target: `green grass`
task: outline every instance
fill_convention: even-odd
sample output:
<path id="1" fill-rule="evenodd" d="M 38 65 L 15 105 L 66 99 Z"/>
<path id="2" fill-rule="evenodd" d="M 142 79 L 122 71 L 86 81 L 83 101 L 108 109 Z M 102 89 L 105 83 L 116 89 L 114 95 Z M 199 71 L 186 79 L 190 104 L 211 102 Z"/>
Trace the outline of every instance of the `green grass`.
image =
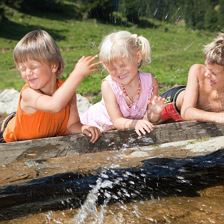
<path id="1" fill-rule="evenodd" d="M 11 88 L 15 88 L 19 90 L 23 84 L 13 63 L 12 56 L 13 49 L 17 42 L 29 31 L 39 28 L 44 29 L 52 35 L 61 49 L 65 62 L 65 70 L 63 76 L 65 79 L 72 70 L 75 63 L 82 55 L 97 54 L 99 44 L 103 37 L 112 31 L 123 30 L 127 30 L 133 33 L 144 36 L 149 39 L 152 50 L 152 63 L 142 68 L 143 71 L 152 72 L 158 80 L 162 90 L 166 89 L 171 86 L 177 84 L 186 84 L 188 70 L 191 64 L 198 63 L 203 63 L 203 55 L 202 51 L 203 45 L 211 41 L 216 34 L 210 32 L 190 30 L 183 26 L 177 26 L 160 23 L 159 28 L 139 28 L 135 26 L 131 27 L 125 27 L 98 23 L 94 20 L 82 21 L 64 19 L 59 17 L 54 17 L 50 18 L 50 15 L 44 16 L 37 16 L 25 15 L 9 9 L 10 17 L 9 21 L 2 23 L 0 30 L 0 50 L 1 54 L 0 61 L 0 89 Z M 100 86 L 101 80 L 105 77 L 106 73 L 100 70 L 99 72 L 90 77 L 86 78 L 79 87 L 78 92 L 84 95 L 95 95 L 95 100 L 99 100 Z"/>

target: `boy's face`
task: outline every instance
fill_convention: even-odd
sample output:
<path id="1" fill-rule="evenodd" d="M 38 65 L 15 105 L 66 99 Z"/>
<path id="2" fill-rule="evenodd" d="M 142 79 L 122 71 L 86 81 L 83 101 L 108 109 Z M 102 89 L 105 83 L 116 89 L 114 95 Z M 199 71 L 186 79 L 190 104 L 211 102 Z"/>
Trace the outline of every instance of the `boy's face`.
<path id="1" fill-rule="evenodd" d="M 205 62 L 205 69 L 206 67 L 205 74 L 206 78 L 208 78 L 211 86 L 216 86 L 216 87 L 220 86 L 224 86 L 224 66 L 219 65 L 217 64 L 211 63 L 213 64 Z"/>
<path id="2" fill-rule="evenodd" d="M 23 80 L 33 89 L 42 89 L 52 78 L 54 74 L 52 72 L 51 66 L 45 63 L 34 60 L 29 60 L 23 63 L 19 63 L 17 67 L 20 73 Z"/>

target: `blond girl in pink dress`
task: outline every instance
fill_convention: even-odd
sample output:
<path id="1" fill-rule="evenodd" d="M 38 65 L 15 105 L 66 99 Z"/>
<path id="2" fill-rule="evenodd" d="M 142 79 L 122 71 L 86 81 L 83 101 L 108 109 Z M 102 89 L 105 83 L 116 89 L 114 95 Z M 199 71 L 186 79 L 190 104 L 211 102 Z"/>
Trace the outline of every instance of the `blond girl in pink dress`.
<path id="1" fill-rule="evenodd" d="M 84 124 L 92 125 L 98 127 L 103 132 L 115 128 L 119 130 L 131 129 L 135 129 L 136 133 L 140 136 L 145 134 L 151 132 L 154 126 L 153 123 L 156 123 L 160 117 L 160 114 L 164 104 L 164 99 L 158 96 L 158 85 L 156 80 L 152 74 L 139 71 L 141 65 L 151 62 L 151 53 L 149 41 L 145 37 L 136 35 L 126 31 L 118 31 L 110 34 L 105 37 L 100 46 L 99 59 L 109 74 L 102 82 L 101 88 L 102 92 L 102 100 L 92 106 L 84 113 L 80 115 L 81 121 Z"/>

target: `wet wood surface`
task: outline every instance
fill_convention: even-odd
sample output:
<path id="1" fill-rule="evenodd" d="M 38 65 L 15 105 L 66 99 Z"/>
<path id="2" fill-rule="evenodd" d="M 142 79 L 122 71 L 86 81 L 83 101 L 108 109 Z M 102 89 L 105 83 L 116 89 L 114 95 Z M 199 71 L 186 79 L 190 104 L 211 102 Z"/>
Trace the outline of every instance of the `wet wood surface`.
<path id="1" fill-rule="evenodd" d="M 188 196 L 197 195 L 198 190 L 217 185 L 224 185 L 224 145 L 209 151 L 205 149 L 200 151 L 192 151 L 183 146 L 174 144 L 166 147 L 159 147 L 160 143 L 169 143 L 184 140 L 197 139 L 194 141 L 202 141 L 202 139 L 224 135 L 224 126 L 210 123 L 186 122 L 158 125 L 153 132 L 139 139 L 134 131 L 114 131 L 105 133 L 97 143 L 93 145 L 89 143 L 86 137 L 79 135 L 41 139 L 0 145 L 0 156 L 1 160 L 0 173 L 0 220 L 7 220 L 26 215 L 43 211 L 78 207 L 82 204 L 93 187 L 100 183 L 97 203 L 103 203 L 108 200 L 112 203 L 118 201 L 142 200 L 159 197 L 166 197 L 172 195 L 179 195 Z M 113 195 L 109 199 L 104 195 Z M 194 144 L 190 142 L 185 144 Z"/>
<path id="2" fill-rule="evenodd" d="M 132 130 L 128 131 L 111 131 L 103 134 L 96 144 L 90 144 L 87 138 L 80 134 L 50 138 L 39 139 L 33 140 L 16 142 L 4 144 L 0 144 L 0 165 L 6 164 L 23 159 L 44 159 L 61 156 L 65 156 L 79 153 L 96 152 L 101 151 L 116 150 L 138 146 L 144 146 L 169 142 L 173 142 L 183 140 L 211 137 L 224 135 L 224 124 L 219 124 L 203 122 L 179 122 L 177 123 L 171 123 L 158 125 L 152 132 L 142 137 L 138 137 L 136 133 Z"/>

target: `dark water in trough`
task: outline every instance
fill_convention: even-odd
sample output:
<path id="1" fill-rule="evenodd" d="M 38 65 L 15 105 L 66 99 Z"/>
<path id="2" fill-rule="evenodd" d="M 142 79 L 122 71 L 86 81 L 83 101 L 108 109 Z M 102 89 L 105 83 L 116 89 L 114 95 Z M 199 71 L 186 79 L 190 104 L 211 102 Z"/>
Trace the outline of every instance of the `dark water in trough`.
<path id="1" fill-rule="evenodd" d="M 87 218 L 82 222 L 77 222 L 75 219 L 80 210 L 75 209 L 53 212 L 48 212 L 34 215 L 30 215 L 24 218 L 8 221 L 0 222 L 6 224 L 28 224 L 45 223 L 58 224 L 62 223 L 67 224 L 83 223 L 90 224 L 99 224 L 103 223 L 108 224 L 156 224 L 154 223 L 166 224 L 170 223 L 175 224 L 211 224 L 215 223 L 219 224 L 223 224 L 224 216 L 224 186 L 218 186 L 201 191 L 201 195 L 194 197 L 171 197 L 159 199 L 153 199 L 145 201 L 138 201 L 124 204 L 118 203 L 105 206 L 94 207 L 92 212 L 89 211 Z"/>
<path id="2" fill-rule="evenodd" d="M 61 200 L 60 204 L 71 204 L 69 209 L 67 205 L 61 210 L 53 210 L 32 214 L 32 208 L 24 208 L 24 217 L 19 217 L 0 221 L 1 224 L 25 224 L 46 223 L 59 224 L 63 223 L 68 224 L 129 224 L 133 223 L 140 224 L 166 224 L 170 223 L 177 224 L 196 224 L 203 223 L 207 224 L 211 223 L 224 224 L 224 148 L 206 155 L 181 158 L 155 158 L 145 159 L 141 166 L 129 168 L 122 168 L 118 165 L 114 165 L 100 170 L 90 176 L 82 176 L 81 179 L 74 181 L 76 174 L 72 175 L 71 173 L 54 176 L 53 177 L 57 184 L 63 183 L 66 188 L 60 189 L 71 196 L 66 199 Z M 78 182 L 82 183 L 79 194 L 81 193 L 85 200 L 79 202 L 73 193 L 76 191 Z M 40 187 L 40 183 L 46 180 L 43 178 L 38 180 L 38 187 Z M 81 207 L 77 206 L 81 202 Z"/>

